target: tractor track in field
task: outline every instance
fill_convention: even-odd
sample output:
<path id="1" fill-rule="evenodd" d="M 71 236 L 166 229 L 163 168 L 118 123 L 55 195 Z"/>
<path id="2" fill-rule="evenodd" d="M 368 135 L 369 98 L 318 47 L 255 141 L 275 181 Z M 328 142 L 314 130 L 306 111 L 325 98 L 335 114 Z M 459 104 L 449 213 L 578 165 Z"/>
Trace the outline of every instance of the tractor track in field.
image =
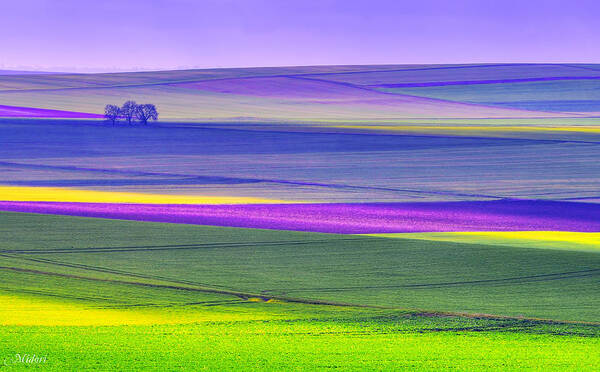
<path id="1" fill-rule="evenodd" d="M 515 320 L 517 321 L 496 324 L 486 325 L 480 325 L 465 327 L 429 328 L 417 331 L 418 333 L 441 332 L 483 332 L 492 331 L 496 332 L 501 331 L 513 331 L 517 329 L 522 332 L 524 329 L 531 328 L 535 327 L 539 325 L 534 322 L 527 321 L 523 321 Z"/>
<path id="2" fill-rule="evenodd" d="M 229 289 L 223 286 L 175 279 L 154 275 L 143 274 L 132 272 L 101 267 L 53 260 L 39 258 L 16 256 L 12 256 L 4 254 L 0 254 L 0 256 L 19 259 L 27 261 L 53 265 L 63 267 L 83 270 L 88 271 L 92 271 L 115 275 L 126 276 L 143 279 L 164 281 L 165 282 L 176 283 L 184 285 L 188 285 L 204 287 L 212 287 Z"/>
<path id="3" fill-rule="evenodd" d="M 382 309 L 404 311 L 410 311 L 407 309 L 372 305 L 356 304 L 310 299 L 295 298 L 276 295 L 261 295 L 243 292 L 210 288 L 199 288 L 170 285 L 155 284 L 107 279 L 87 277 L 76 275 L 50 272 L 23 268 L 4 266 L 0 266 L 0 270 L 4 270 L 41 275 L 53 276 L 118 284 L 139 286 L 151 288 L 190 291 L 228 295 L 234 296 L 246 301 L 251 298 L 256 298 L 266 301 L 273 299 L 291 303 L 295 303 L 311 305 L 319 305 L 343 307 Z M 479 314 L 420 310 L 416 309 L 411 311 L 411 315 L 419 316 L 442 317 L 463 317 L 477 319 L 508 320 L 528 321 L 540 324 L 581 324 L 595 326 L 600 326 L 600 322 L 572 321 L 558 320 L 538 318 L 531 318 L 508 316 L 489 314 Z M 196 303 L 188 303 L 188 305 L 193 305 Z"/>
<path id="4" fill-rule="evenodd" d="M 76 300 L 83 301 L 109 301 L 112 303 L 119 303 L 123 305 L 115 305 L 118 306 L 126 306 L 127 302 L 116 299 L 113 297 L 108 298 L 104 297 L 76 296 L 63 293 L 55 293 L 47 291 L 40 290 L 26 289 L 21 288 L 17 290 L 13 288 L 5 287 L 0 287 L 1 291 L 16 293 L 17 294 L 22 293 L 45 296 L 50 297 L 54 297 L 64 299 Z"/>
<path id="5" fill-rule="evenodd" d="M 173 184 L 183 180 L 196 180 L 198 184 L 217 184 L 219 181 L 225 184 L 230 183 L 238 184 L 243 183 L 270 183 L 303 187 L 306 186 L 335 189 L 348 190 L 367 190 L 414 194 L 419 195 L 440 195 L 466 197 L 482 198 L 503 199 L 503 197 L 495 195 L 462 193 L 449 190 L 421 190 L 379 186 L 370 186 L 346 184 L 342 183 L 310 182 L 298 180 L 263 178 L 227 177 L 207 175 L 141 171 L 103 168 L 96 168 L 60 165 L 36 164 L 0 161 L 0 166 L 5 167 L 11 167 L 29 169 L 52 170 L 108 174 L 115 175 L 123 175 L 135 177 L 163 177 L 172 178 Z M 547 143 L 552 141 L 547 140 L 536 140 Z M 28 185 L 25 181 L 24 185 Z"/>
<path id="6" fill-rule="evenodd" d="M 420 289 L 441 288 L 455 286 L 489 284 L 496 285 L 528 283 L 533 282 L 559 280 L 600 275 L 600 269 L 588 269 L 585 270 L 524 276 L 508 278 L 450 282 L 432 283 L 395 285 L 369 286 L 309 288 L 304 288 L 281 290 L 265 290 L 261 292 L 263 295 L 275 294 L 283 296 L 289 293 L 306 292 L 336 292 L 375 289 Z"/>
<path id="7" fill-rule="evenodd" d="M 215 288 L 196 286 L 197 287 L 177 285 L 148 283 L 113 279 L 88 277 L 79 275 L 46 271 L 18 267 L 6 266 L 0 266 L 0 270 L 5 270 L 9 271 L 41 275 L 102 282 L 109 283 L 138 286 L 150 288 L 189 291 L 196 292 L 220 294 L 226 295 L 235 296 L 244 300 L 255 298 L 265 301 L 273 299 L 281 300 L 294 303 L 300 303 L 318 305 L 342 306 L 351 307 L 376 308 L 384 309 L 385 307 L 368 305 L 354 304 L 317 300 L 293 298 L 269 295 L 263 295 L 254 293 Z"/>
<path id="8" fill-rule="evenodd" d="M 364 241 L 372 239 L 371 237 L 364 237 L 338 238 L 325 239 L 286 241 L 273 241 L 237 243 L 233 242 L 188 244 L 176 245 L 155 245 L 112 247 L 64 248 L 66 249 L 41 250 L 0 250 L 0 253 L 9 254 L 46 254 L 69 253 L 91 253 L 98 252 L 100 253 L 111 252 L 150 251 L 155 250 L 172 250 L 226 248 L 246 247 L 277 246 L 290 244 L 293 245 L 300 245 L 349 241 Z"/>
<path id="9" fill-rule="evenodd" d="M 235 304 L 244 304 L 249 303 L 241 298 L 236 300 L 209 301 L 201 301 L 181 303 L 166 303 L 162 304 L 158 303 L 144 303 L 116 305 L 107 305 L 99 306 L 99 308 L 106 309 L 117 309 L 140 308 L 165 308 L 180 307 L 187 306 L 200 305 L 208 307 L 213 306 L 217 306 Z"/>
<path id="10" fill-rule="evenodd" d="M 130 281 L 102 278 L 95 278 L 78 275 L 45 271 L 39 270 L 7 266 L 0 266 L 0 270 L 5 270 L 9 271 L 41 275 L 93 281 L 118 284 L 139 286 L 160 289 L 167 289 L 211 293 L 235 296 L 244 299 L 255 297 L 265 300 L 271 299 L 271 297 L 266 297 L 254 294 L 222 289 L 191 287 L 163 284 L 158 284 Z"/>

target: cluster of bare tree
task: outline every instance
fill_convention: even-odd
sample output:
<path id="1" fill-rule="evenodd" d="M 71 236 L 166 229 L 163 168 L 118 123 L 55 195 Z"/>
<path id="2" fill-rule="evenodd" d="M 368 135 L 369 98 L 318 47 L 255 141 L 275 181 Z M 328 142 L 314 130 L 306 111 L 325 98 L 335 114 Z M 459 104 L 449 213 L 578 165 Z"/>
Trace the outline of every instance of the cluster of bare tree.
<path id="1" fill-rule="evenodd" d="M 154 104 L 138 104 L 134 101 L 125 101 L 122 107 L 110 104 L 105 106 L 105 118 L 114 125 L 118 123 L 121 119 L 125 120 L 127 124 L 131 125 L 134 124 L 136 119 L 143 124 L 147 124 L 149 120 L 158 120 L 158 113 Z"/>

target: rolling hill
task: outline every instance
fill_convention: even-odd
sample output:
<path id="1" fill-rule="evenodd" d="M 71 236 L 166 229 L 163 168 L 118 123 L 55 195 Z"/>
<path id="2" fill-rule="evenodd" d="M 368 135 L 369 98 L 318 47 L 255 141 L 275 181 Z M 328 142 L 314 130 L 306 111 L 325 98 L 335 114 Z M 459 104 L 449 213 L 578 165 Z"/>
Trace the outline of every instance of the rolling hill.
<path id="1" fill-rule="evenodd" d="M 231 69 L 92 74 L 10 74 L 0 75 L 0 102 L 8 106 L 101 114 L 105 103 L 117 103 L 129 99 L 154 103 L 159 107 L 162 120 L 178 120 L 197 121 L 208 120 L 245 121 L 324 122 L 368 120 L 393 121 L 410 118 L 518 118 L 585 117 L 596 111 L 594 89 L 599 82 L 600 70 L 596 65 L 505 64 L 501 65 L 471 65 L 449 66 L 440 65 L 412 66 L 341 66 Z M 580 93 L 566 99 L 547 96 L 554 90 L 568 88 L 574 82 L 589 86 L 587 95 Z M 468 92 L 476 87 L 485 90 L 495 89 L 474 100 Z M 47 117 L 65 117 L 65 113 L 47 112 Z M 21 116 L 29 116 L 25 110 Z"/>

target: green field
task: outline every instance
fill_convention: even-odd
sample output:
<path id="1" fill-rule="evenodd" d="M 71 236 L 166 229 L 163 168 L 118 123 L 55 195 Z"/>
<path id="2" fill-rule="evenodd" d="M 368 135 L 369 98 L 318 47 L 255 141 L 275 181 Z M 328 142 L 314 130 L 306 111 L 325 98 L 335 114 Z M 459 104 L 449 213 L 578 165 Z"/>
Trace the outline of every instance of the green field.
<path id="1" fill-rule="evenodd" d="M 244 294 L 257 297 L 378 306 L 417 310 L 496 314 L 506 316 L 520 316 L 575 321 L 600 321 L 600 288 L 597 284 L 600 273 L 600 256 L 596 252 L 530 248 L 404 239 L 393 239 L 359 236 L 167 224 L 8 213 L 2 213 L 3 266 L 101 279 L 116 279 L 122 282 L 156 283 Z M 42 275 L 34 271 L 2 271 L 4 286 L 15 286 L 14 291 L 26 287 L 31 291 L 49 291 L 45 276 L 43 288 L 36 288 Z M 90 290 L 78 280 L 71 280 L 80 294 L 89 297 L 100 291 Z M 116 300 L 123 297 L 120 291 L 115 294 L 102 290 L 103 298 Z M 60 290 L 71 291 L 65 284 Z"/>
<path id="2" fill-rule="evenodd" d="M 1 251 L 0 256 L 0 356 L 11 358 L 15 353 L 45 355 L 48 361 L 39 368 L 59 370 L 96 369 L 101 370 L 154 368 L 159 370 L 196 369 L 331 369 L 496 369 L 595 370 L 600 361 L 599 288 L 600 256 L 594 251 L 577 251 L 296 232 L 181 225 L 28 214 L 0 212 Z"/>
<path id="3" fill-rule="evenodd" d="M 600 343 L 597 328 L 578 326 L 556 326 L 524 321 L 502 321 L 456 318 L 443 318 L 361 310 L 335 311 L 325 308 L 306 308 L 302 306 L 278 305 L 272 310 L 270 304 L 244 305 L 246 313 L 260 313 L 266 318 L 274 311 L 285 313 L 276 319 L 197 322 L 190 324 L 108 326 L 1 327 L 0 347 L 5 355 L 18 351 L 45 355 L 48 361 L 38 367 L 45 370 L 203 370 L 326 370 L 333 369 L 366 370 L 546 370 L 598 370 Z"/>

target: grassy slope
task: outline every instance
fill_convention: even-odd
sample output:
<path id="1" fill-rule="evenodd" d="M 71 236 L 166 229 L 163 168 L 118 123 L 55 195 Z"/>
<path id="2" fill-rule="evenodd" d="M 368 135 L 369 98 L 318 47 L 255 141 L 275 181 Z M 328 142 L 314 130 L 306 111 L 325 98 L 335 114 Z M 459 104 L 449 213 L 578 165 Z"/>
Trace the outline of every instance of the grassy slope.
<path id="1" fill-rule="evenodd" d="M 4 355 L 13 355 L 17 352 L 41 355 L 47 357 L 48 362 L 40 366 L 46 370 L 200 370 L 307 370 L 339 368 L 346 370 L 442 370 L 447 369 L 470 370 L 537 370 L 543 366 L 544 370 L 594 370 L 600 362 L 597 351 L 600 345 L 597 330 L 581 327 L 559 327 L 521 322 L 498 322 L 450 318 L 434 318 L 397 314 L 366 314 L 359 312 L 332 314 L 327 310 L 286 309 L 293 314 L 294 310 L 303 313 L 277 319 L 213 321 L 201 321 L 193 324 L 75 327 L 61 326 L 49 328 L 36 326 L 24 327 L 0 327 L 0 349 Z M 247 312 L 269 313 L 258 305 L 252 305 Z"/>
<path id="2" fill-rule="evenodd" d="M 401 308 L 535 317 L 577 321 L 600 321 L 597 279 L 600 272 L 600 256 L 595 252 L 538 249 L 340 235 L 161 224 L 11 213 L 1 213 L 3 237 L 4 265 L 40 271 L 50 271 L 85 277 L 104 278 L 117 274 L 120 281 L 154 283 L 246 293 L 255 296 L 304 299 Z M 47 292 L 52 290 L 36 284 L 43 276 L 36 273 L 5 271 L 1 272 L 9 289 Z M 121 291 L 112 296 L 105 290 L 86 290 L 78 279 L 68 281 L 79 287 L 73 291 L 90 298 L 115 300 L 122 297 Z M 63 285 L 61 291 L 70 291 Z"/>
<path id="3" fill-rule="evenodd" d="M 513 275 L 511 271 L 561 267 L 566 271 L 572 265 L 593 264 L 594 256 L 542 250 L 447 244 L 436 244 L 436 248 L 415 240 L 398 245 L 397 240 L 272 231 L 217 228 L 8 213 L 0 213 L 0 233 L 3 237 L 0 276 L 0 355 L 10 361 L 15 353 L 47 356 L 47 362 L 39 367 L 48 370 L 191 369 L 233 370 L 238 369 L 387 369 L 436 370 L 453 367 L 461 369 L 504 369 L 528 368 L 593 370 L 598 364 L 599 326 L 556 323 L 523 319 L 443 316 L 391 309 L 317 305 L 258 300 L 248 295 L 210 292 L 234 289 L 256 292 L 268 285 L 286 288 L 290 277 L 298 288 L 312 285 L 417 282 L 467 274 L 448 270 L 452 265 L 470 271 L 468 276 Z M 565 280 L 559 279 L 537 288 L 545 293 L 555 287 L 568 307 L 551 309 L 560 318 L 596 320 L 595 313 L 582 308 L 581 289 L 593 290 L 585 295 L 597 299 L 596 288 L 586 288 L 585 279 Z M 536 287 L 513 281 L 509 285 L 469 288 L 470 296 L 453 299 L 467 303 L 474 300 L 498 309 L 493 297 L 508 290 L 512 295 L 504 305 L 518 308 L 535 303 Z M 410 298 L 410 291 L 392 290 L 376 301 L 391 299 L 394 306 L 408 308 L 418 299 L 434 310 L 449 310 L 448 301 L 457 295 L 454 289 L 416 290 L 417 297 Z M 351 293 L 294 293 L 298 296 L 368 303 L 383 292 L 365 288 Z M 49 254 L 53 250 L 80 251 L 91 247 L 131 247 L 138 250 L 123 252 Z M 149 246 L 197 245 L 220 241 L 220 248 L 148 250 Z M 431 256 L 427 263 L 415 259 L 416 253 Z M 523 260 L 535 260 L 535 268 L 524 264 Z M 282 242 L 275 247 L 255 242 Z M 297 245 L 300 240 L 314 242 L 309 245 Z M 244 247 L 235 247 L 235 243 L 250 244 Z M 21 365 L 12 365 L 8 370 L 19 369 Z M 83 265 L 64 266 L 69 262 Z"/>

